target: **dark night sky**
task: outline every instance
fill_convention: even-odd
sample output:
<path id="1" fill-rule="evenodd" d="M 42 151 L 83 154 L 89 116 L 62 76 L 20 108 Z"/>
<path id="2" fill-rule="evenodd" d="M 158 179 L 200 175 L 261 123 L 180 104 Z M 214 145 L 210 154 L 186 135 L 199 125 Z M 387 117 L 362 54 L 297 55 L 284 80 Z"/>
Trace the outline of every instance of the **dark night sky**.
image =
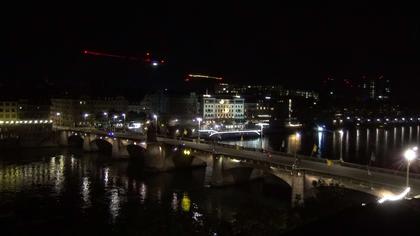
<path id="1" fill-rule="evenodd" d="M 47 76 L 51 80 L 67 80 L 76 81 L 85 74 L 87 60 L 79 54 L 85 48 L 135 56 L 150 51 L 165 58 L 169 62 L 165 81 L 181 80 L 183 75 L 189 72 L 202 72 L 224 77 L 229 81 L 257 83 L 272 83 L 309 87 L 315 85 L 328 76 L 340 78 L 358 78 L 364 74 L 373 76 L 382 75 L 392 80 L 398 94 L 407 89 L 413 92 L 420 73 L 419 27 L 420 16 L 415 7 L 389 5 L 353 6 L 323 5 L 315 4 L 302 6 L 288 5 L 269 5 L 256 2 L 246 4 L 235 1 L 229 4 L 181 4 L 177 0 L 169 4 L 156 5 L 142 4 L 134 5 L 102 4 L 93 6 L 81 5 L 32 6 L 4 8 L 1 16 L 2 36 L 0 61 L 2 70 L 0 80 L 8 79 L 31 81 Z M 139 79 L 131 66 L 124 75 L 131 79 Z M 107 64 L 125 68 L 120 61 Z M 105 76 L 97 72 L 98 77 Z"/>

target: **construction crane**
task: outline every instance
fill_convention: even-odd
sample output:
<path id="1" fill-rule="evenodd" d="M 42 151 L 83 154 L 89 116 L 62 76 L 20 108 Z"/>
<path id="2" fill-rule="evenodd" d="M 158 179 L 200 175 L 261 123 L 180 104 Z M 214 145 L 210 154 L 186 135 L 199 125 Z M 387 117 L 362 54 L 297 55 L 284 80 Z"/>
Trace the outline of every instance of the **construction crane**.
<path id="1" fill-rule="evenodd" d="M 145 53 L 145 57 L 143 58 L 136 57 L 130 56 L 126 56 L 122 55 L 112 54 L 104 52 L 93 51 L 89 50 L 84 50 L 83 49 L 82 54 L 92 56 L 107 57 L 111 58 L 115 58 L 125 60 L 136 61 L 143 62 L 147 64 L 149 64 L 154 67 L 156 67 L 165 63 L 165 60 L 161 59 L 153 59 L 151 55 L 151 53 L 147 52 Z"/>
<path id="2" fill-rule="evenodd" d="M 203 79 L 208 79 L 219 80 L 223 80 L 223 78 L 222 77 L 218 77 L 206 75 L 196 74 L 188 74 L 187 78 L 184 80 L 188 82 L 189 81 L 195 79 L 193 80 L 198 79 L 196 80 Z"/>

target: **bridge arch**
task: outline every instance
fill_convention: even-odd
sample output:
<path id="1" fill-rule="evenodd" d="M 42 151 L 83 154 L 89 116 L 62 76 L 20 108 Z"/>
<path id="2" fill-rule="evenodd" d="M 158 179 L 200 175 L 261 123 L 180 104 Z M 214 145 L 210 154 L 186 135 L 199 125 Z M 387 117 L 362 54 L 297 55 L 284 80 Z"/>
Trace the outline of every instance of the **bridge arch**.
<path id="1" fill-rule="evenodd" d="M 113 143 L 109 140 L 101 138 L 95 138 L 88 144 L 92 147 L 94 147 L 96 146 L 98 152 L 109 154 L 112 153 L 112 147 Z"/>
<path id="2" fill-rule="evenodd" d="M 71 146 L 77 147 L 81 147 L 83 146 L 84 138 L 80 135 L 73 133 L 74 134 L 70 134 L 67 139 L 68 145 Z"/>

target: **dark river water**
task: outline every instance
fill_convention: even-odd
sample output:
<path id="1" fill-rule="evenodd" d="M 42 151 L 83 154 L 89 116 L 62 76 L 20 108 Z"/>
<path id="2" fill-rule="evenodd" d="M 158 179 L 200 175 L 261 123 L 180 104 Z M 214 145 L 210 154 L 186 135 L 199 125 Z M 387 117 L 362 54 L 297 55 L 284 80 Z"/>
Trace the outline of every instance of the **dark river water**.
<path id="1" fill-rule="evenodd" d="M 145 173 L 133 162 L 110 160 L 108 155 L 100 154 L 83 154 L 78 150 L 37 150 L 20 152 L 2 153 L 0 161 L 0 232 L 4 235 L 93 235 L 184 235 L 189 234 L 212 235 L 225 235 L 251 233 L 262 230 L 271 235 L 289 228 L 290 188 L 284 184 L 268 179 L 250 182 L 242 185 L 220 188 L 204 188 L 205 168 L 155 174 Z"/>
<path id="2" fill-rule="evenodd" d="M 374 166 L 401 170 L 405 168 L 405 163 L 402 155 L 405 149 L 414 146 L 420 145 L 420 126 L 406 126 L 379 128 L 356 128 L 330 130 L 326 130 L 322 132 L 313 129 L 297 131 L 298 135 L 294 132 L 290 132 L 281 134 L 267 134 L 261 139 L 238 141 L 225 141 L 225 143 L 255 148 L 259 148 L 263 147 L 266 150 L 272 150 L 286 152 L 290 154 L 296 153 L 316 157 L 328 159 L 342 159 L 347 162 L 362 164 L 370 164 Z M 413 171 L 419 172 L 420 168 L 414 167 Z M 316 144 L 316 152 L 313 151 Z"/>
<path id="3" fill-rule="evenodd" d="M 309 220 L 321 217 L 324 213 L 333 216 L 337 210 L 343 207 L 360 207 L 363 201 L 371 201 L 375 198 L 354 192 L 330 191 L 321 190 L 313 201 L 306 201 L 304 209 L 291 209 L 290 202 L 291 188 L 273 176 L 239 185 L 220 188 L 204 188 L 205 168 L 161 173 L 146 173 L 136 162 L 111 160 L 108 154 L 84 153 L 79 149 L 37 149 L 0 152 L 0 234 L 5 235 L 258 235 L 277 235 L 295 228 L 299 229 Z M 383 129 L 355 129 L 343 130 L 342 134 L 337 131 L 319 132 L 310 131 L 302 132 L 297 139 L 295 133 L 280 135 L 267 135 L 262 142 L 265 149 L 280 150 L 292 153 L 310 154 L 314 144 L 318 146 L 320 151 L 312 155 L 321 158 L 339 159 L 340 154 L 345 161 L 365 163 L 375 154 L 375 165 L 401 168 L 401 153 L 403 149 L 419 142 L 419 128 L 415 126 Z M 261 148 L 261 139 L 245 141 L 236 141 L 237 144 Z"/>

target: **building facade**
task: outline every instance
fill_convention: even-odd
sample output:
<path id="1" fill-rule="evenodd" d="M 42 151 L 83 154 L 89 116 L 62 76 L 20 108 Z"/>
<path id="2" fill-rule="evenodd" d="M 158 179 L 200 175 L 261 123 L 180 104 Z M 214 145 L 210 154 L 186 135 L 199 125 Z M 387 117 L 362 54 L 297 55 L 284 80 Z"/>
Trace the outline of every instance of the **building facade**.
<path id="1" fill-rule="evenodd" d="M 17 101 L 12 101 L 2 100 L 4 101 L 0 101 L 0 120 L 9 121 L 13 121 L 18 119 Z"/>
<path id="2" fill-rule="evenodd" d="M 238 96 L 230 97 L 213 97 L 207 94 L 203 96 L 202 108 L 203 120 L 206 122 L 212 121 L 229 120 L 234 120 L 239 121 L 245 119 L 244 112 L 245 110 L 244 99 Z"/>
<path id="3" fill-rule="evenodd" d="M 30 119 L 39 120 L 44 120 L 49 119 L 50 115 L 50 109 L 51 105 L 49 99 L 19 99 L 17 104 L 18 108 L 18 118 L 21 120 L 32 120 Z"/>
<path id="4" fill-rule="evenodd" d="M 51 107 L 50 118 L 54 123 L 55 125 L 64 126 L 84 126 L 92 123 L 93 121 L 101 119 L 108 118 L 108 114 L 117 114 L 121 115 L 127 112 L 128 108 L 128 101 L 123 97 L 114 97 L 92 98 L 84 97 L 86 98 L 73 99 L 75 98 L 57 98 L 51 99 Z"/>
<path id="5" fill-rule="evenodd" d="M 190 120 L 196 117 L 199 113 L 199 103 L 197 95 L 195 93 L 185 94 L 180 94 L 164 92 L 157 92 L 150 94 L 146 95 L 140 104 L 139 108 L 147 113 L 151 113 L 155 114 L 159 116 L 161 120 L 169 120 L 173 119 L 186 120 Z"/>

